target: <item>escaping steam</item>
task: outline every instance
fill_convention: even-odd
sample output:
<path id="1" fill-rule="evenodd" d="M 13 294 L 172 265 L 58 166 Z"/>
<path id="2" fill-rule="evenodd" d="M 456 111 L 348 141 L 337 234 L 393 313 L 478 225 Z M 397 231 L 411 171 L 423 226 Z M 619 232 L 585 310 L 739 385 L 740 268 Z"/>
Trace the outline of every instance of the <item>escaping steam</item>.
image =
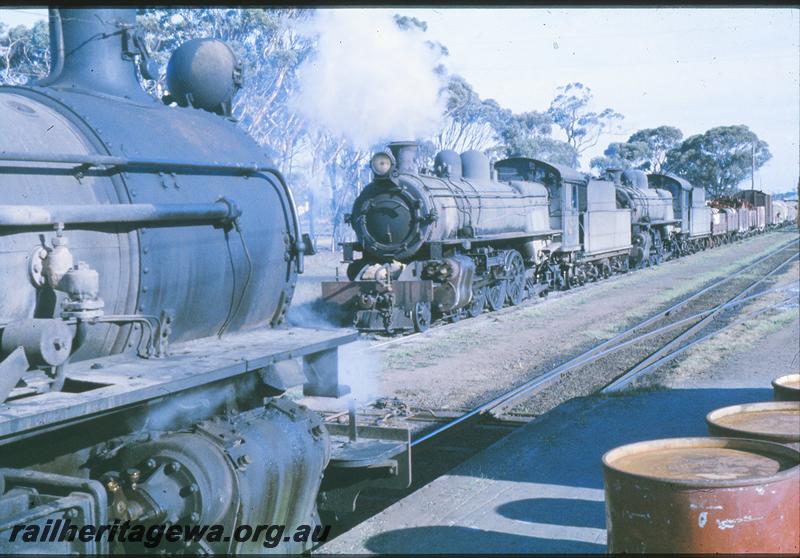
<path id="1" fill-rule="evenodd" d="M 310 22 L 298 30 L 303 34 L 317 37 L 316 54 L 305 61 L 298 70 L 300 90 L 292 102 L 294 109 L 311 122 L 332 134 L 345 137 L 358 148 L 368 148 L 383 141 L 426 137 L 435 133 L 441 124 L 444 102 L 441 92 L 444 85 L 442 76 L 435 72 L 441 54 L 426 44 L 423 33 L 415 29 L 401 30 L 394 21 L 390 11 L 370 11 L 351 9 L 318 10 Z"/>

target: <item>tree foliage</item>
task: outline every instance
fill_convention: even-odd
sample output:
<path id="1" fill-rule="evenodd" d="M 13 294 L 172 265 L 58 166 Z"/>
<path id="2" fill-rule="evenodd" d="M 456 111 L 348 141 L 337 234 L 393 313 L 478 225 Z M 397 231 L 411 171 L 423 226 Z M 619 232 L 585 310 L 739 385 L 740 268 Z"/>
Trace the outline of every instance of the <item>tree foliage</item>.
<path id="1" fill-rule="evenodd" d="M 623 169 L 634 168 L 651 172 L 663 172 L 668 151 L 679 145 L 683 135 L 679 129 L 671 126 L 660 126 L 656 128 L 643 129 L 632 134 L 626 142 L 611 142 L 602 156 L 593 158 L 590 165 L 599 175 L 609 168 Z"/>
<path id="2" fill-rule="evenodd" d="M 497 102 L 491 99 L 482 100 L 475 90 L 463 77 L 456 75 L 451 75 L 445 92 L 446 102 L 443 126 L 433 141 L 433 145 L 437 150 L 450 149 L 461 152 L 472 149 L 485 150 L 490 148 L 494 144 L 499 115 L 501 110 Z"/>
<path id="3" fill-rule="evenodd" d="M 761 168 L 771 157 L 768 144 L 762 140 L 745 125 L 714 127 L 704 133 L 689 137 L 679 146 L 668 152 L 665 165 L 666 169 L 690 181 L 695 185 L 703 186 L 711 198 L 730 195 L 735 192 L 739 184 L 750 176 L 752 167 Z"/>
<path id="4" fill-rule="evenodd" d="M 623 143 L 617 142 L 612 142 L 605 150 L 603 156 L 593 158 L 590 163 L 591 168 L 601 175 L 608 169 L 619 169 L 624 170 L 632 168 L 637 168 L 645 170 L 649 168 L 649 160 L 648 162 L 649 150 L 647 145 L 643 142 L 627 142 Z"/>
<path id="5" fill-rule="evenodd" d="M 17 85 L 33 82 L 47 75 L 50 67 L 49 44 L 49 32 L 47 23 L 43 21 L 38 21 L 31 27 L 20 25 L 10 28 L 0 22 L 0 75 L 2 83 Z"/>
<path id="6" fill-rule="evenodd" d="M 557 95 L 550 105 L 548 112 L 554 123 L 562 129 L 566 136 L 568 142 L 579 155 L 596 144 L 603 133 L 615 130 L 624 116 L 610 108 L 606 108 L 599 112 L 590 111 L 593 98 L 590 88 L 579 82 L 573 82 L 559 88 Z"/>
<path id="7" fill-rule="evenodd" d="M 643 144 L 645 147 L 645 153 L 641 158 L 642 162 L 638 164 L 638 168 L 658 173 L 663 170 L 668 152 L 678 146 L 683 138 L 683 133 L 678 128 L 665 125 L 654 128 L 649 128 L 641 130 L 633 134 L 627 141 L 628 144 Z"/>
<path id="8" fill-rule="evenodd" d="M 501 142 L 500 153 L 506 157 L 518 156 L 534 158 L 567 165 L 574 167 L 578 165 L 578 155 L 575 149 L 569 144 L 551 137 L 553 121 L 548 113 L 535 111 L 517 114 L 506 111 L 501 120 L 499 135 Z"/>
<path id="9" fill-rule="evenodd" d="M 493 99 L 482 99 L 463 77 L 455 75 L 450 78 L 447 89 L 447 101 L 444 126 L 432 143 L 433 150 L 450 149 L 461 152 L 471 149 L 482 150 L 496 157 L 525 156 L 573 166 L 578 166 L 578 155 L 575 149 L 568 143 L 552 138 L 553 120 L 547 112 L 531 111 L 518 114 L 502 107 Z"/>

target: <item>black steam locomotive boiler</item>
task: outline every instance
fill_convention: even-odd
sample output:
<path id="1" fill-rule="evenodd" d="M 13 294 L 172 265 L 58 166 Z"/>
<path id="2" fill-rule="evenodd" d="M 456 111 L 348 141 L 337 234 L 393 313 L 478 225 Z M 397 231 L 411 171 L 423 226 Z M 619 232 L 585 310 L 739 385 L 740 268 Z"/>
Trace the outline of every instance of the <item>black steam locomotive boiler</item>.
<path id="1" fill-rule="evenodd" d="M 136 73 L 153 78 L 154 70 L 130 9 L 51 9 L 50 14 L 52 73 L 36 85 L 0 88 L 0 470 L 0 553 L 99 553 L 148 550 L 107 538 L 27 540 L 11 536 L 16 525 L 34 526 L 41 531 L 60 522 L 93 526 L 131 522 L 148 527 L 186 523 L 224 526 L 227 538 L 181 544 L 176 550 L 193 553 L 269 551 L 260 540 L 236 541 L 229 532 L 238 525 L 318 524 L 317 500 L 350 506 L 360 484 L 406 485 L 409 476 L 407 434 L 373 428 L 358 439 L 281 394 L 301 384 L 306 395 L 339 397 L 348 391 L 339 381 L 338 347 L 356 336 L 339 332 L 281 327 L 307 250 L 290 190 L 256 143 L 231 119 L 231 99 L 241 84 L 241 70 L 230 48 L 216 40 L 193 40 L 177 49 L 168 67 L 169 96 L 158 101 L 141 90 Z M 292 539 L 272 550 L 286 552 L 306 549 L 309 543 Z M 370 479 L 355 480 L 354 472 L 367 469 Z"/>

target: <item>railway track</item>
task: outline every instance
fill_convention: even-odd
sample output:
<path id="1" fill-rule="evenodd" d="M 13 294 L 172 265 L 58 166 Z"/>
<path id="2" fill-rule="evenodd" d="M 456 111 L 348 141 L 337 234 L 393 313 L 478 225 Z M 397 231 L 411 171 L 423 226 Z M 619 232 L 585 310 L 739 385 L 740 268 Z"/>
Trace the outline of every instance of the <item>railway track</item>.
<path id="1" fill-rule="evenodd" d="M 676 336 L 662 339 L 656 350 L 635 362 L 621 375 L 606 383 L 599 391 L 603 393 L 610 393 L 624 388 L 633 381 L 673 359 L 697 341 L 691 340 L 725 312 L 776 290 L 766 290 L 762 293 L 746 296 L 798 258 L 797 242 L 793 240 L 777 248 L 741 269 L 718 280 L 678 302 L 548 371 L 492 399 L 449 422 L 415 439 L 411 445 L 418 445 L 465 421 L 487 414 L 499 419 L 507 414 L 522 401 L 535 395 L 557 382 L 567 374 L 617 354 L 624 349 L 665 336 L 682 327 L 688 326 Z M 701 304 L 704 297 L 709 297 L 736 279 L 740 279 L 759 267 L 767 267 L 768 271 L 752 281 L 746 280 L 746 285 L 721 304 L 716 304 L 687 316 L 687 310 Z M 719 327 L 713 334 L 721 332 Z"/>

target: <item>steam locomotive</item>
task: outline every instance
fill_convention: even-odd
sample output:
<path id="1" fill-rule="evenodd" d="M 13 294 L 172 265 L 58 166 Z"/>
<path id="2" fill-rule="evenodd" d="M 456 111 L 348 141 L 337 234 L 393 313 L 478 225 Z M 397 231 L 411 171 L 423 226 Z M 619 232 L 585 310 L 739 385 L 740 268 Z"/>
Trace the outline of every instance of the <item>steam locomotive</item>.
<path id="1" fill-rule="evenodd" d="M 355 334 L 281 326 L 311 243 L 302 234 L 291 192 L 255 142 L 231 118 L 231 101 L 242 83 L 241 67 L 229 46 L 217 40 L 192 40 L 175 50 L 166 72 L 170 94 L 159 101 L 142 91 L 136 73 L 152 79 L 156 73 L 130 9 L 50 9 L 52 75 L 34 86 L 0 87 L 0 435 L 0 553 L 91 554 L 117 552 L 257 553 L 270 550 L 260 539 L 232 536 L 241 525 L 318 525 L 320 509 L 348 509 L 362 486 L 407 486 L 410 474 L 408 432 L 374 427 L 360 437 L 342 425 L 325 425 L 320 416 L 282 395 L 301 384 L 304 394 L 337 398 L 349 390 L 339 382 L 338 347 L 355 339 Z M 226 535 L 215 540 L 168 541 L 152 550 L 133 539 L 63 536 L 57 530 L 68 523 L 78 527 L 129 524 L 149 529 L 182 524 L 222 525 Z M 308 550 L 311 540 L 289 536 L 273 547 L 281 553 Z"/>
<path id="2" fill-rule="evenodd" d="M 358 240 L 343 244 L 348 280 L 323 282 L 322 299 L 345 315 L 353 317 L 357 330 L 382 332 L 425 331 L 435 319 L 455 321 L 509 305 L 519 305 L 525 298 L 556 289 L 566 289 L 705 249 L 771 227 L 790 222 L 796 217 L 796 208 L 772 202 L 768 193 L 741 192 L 738 202 L 712 208 L 706 202 L 704 189 L 670 174 L 646 174 L 640 170 L 610 171 L 602 178 L 594 178 L 564 166 L 519 156 L 491 164 L 483 153 L 471 150 L 461 154 L 447 150 L 436 154 L 433 170 L 418 169 L 416 143 L 397 141 L 371 159 L 373 179 L 358 196 L 348 219 Z"/>

